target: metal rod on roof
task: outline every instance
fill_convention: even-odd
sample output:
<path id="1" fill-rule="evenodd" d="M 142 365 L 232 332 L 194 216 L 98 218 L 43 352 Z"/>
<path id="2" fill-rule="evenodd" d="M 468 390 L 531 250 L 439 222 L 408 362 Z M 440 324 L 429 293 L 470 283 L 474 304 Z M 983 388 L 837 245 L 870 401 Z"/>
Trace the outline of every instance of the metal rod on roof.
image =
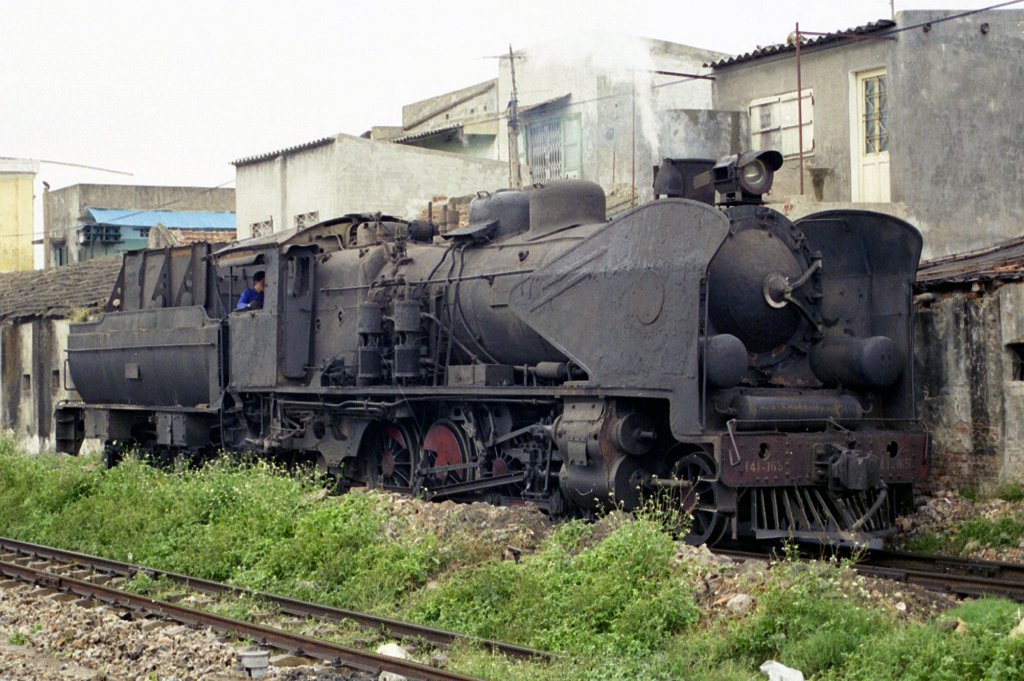
<path id="1" fill-rule="evenodd" d="M 632 115 L 631 128 L 632 150 L 631 190 L 631 198 L 630 203 L 631 207 L 635 207 L 636 203 L 636 95 L 635 70 L 634 68 L 632 79 Z"/>
<path id="2" fill-rule="evenodd" d="M 517 88 L 514 63 L 515 59 L 511 44 L 509 44 L 509 61 L 511 73 L 512 89 L 512 96 L 508 106 L 509 112 L 508 128 L 509 144 L 509 160 L 510 184 L 513 189 L 522 189 L 522 178 L 519 154 L 518 119 L 518 109 Z"/>
<path id="3" fill-rule="evenodd" d="M 802 86 L 800 54 L 801 42 L 801 35 L 798 21 L 796 23 L 795 31 L 796 47 L 797 92 L 798 118 L 798 136 L 799 158 L 799 177 L 800 195 L 804 196 L 804 168 L 803 135 L 802 100 Z"/>
<path id="4" fill-rule="evenodd" d="M 669 71 L 665 70 L 653 70 L 652 73 L 659 75 L 664 75 L 678 77 L 682 77 L 690 79 L 716 80 L 716 76 L 703 75 L 690 73 Z"/>

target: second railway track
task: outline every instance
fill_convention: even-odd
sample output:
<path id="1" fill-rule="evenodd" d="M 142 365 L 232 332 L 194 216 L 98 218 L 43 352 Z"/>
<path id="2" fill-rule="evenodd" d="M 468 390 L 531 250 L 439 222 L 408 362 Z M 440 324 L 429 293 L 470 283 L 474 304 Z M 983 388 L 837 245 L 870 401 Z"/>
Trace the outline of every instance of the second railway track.
<path id="1" fill-rule="evenodd" d="M 443 681 L 470 678 L 413 662 L 384 656 L 274 628 L 228 618 L 165 601 L 159 601 L 114 588 L 109 583 L 116 579 L 128 580 L 141 574 L 209 595 L 253 598 L 271 604 L 280 614 L 332 622 L 354 622 L 363 628 L 398 638 L 424 641 L 439 647 L 445 647 L 457 642 L 468 642 L 509 657 L 546 659 L 552 656 L 548 653 L 498 641 L 473 637 L 393 619 L 308 602 L 89 555 L 0 537 L 0 575 L 106 602 L 157 614 L 182 623 L 209 626 L 218 631 L 238 635 L 287 651 L 367 671 L 389 671 L 411 678 Z"/>
<path id="2" fill-rule="evenodd" d="M 1024 603 L 1024 565 L 1019 564 L 950 557 L 878 550 L 869 550 L 861 554 L 845 550 L 837 550 L 832 553 L 852 560 L 852 568 L 862 575 L 894 580 L 963 597 L 998 596 Z M 713 552 L 739 560 L 748 559 L 767 559 L 772 555 L 770 550 L 741 550 L 721 549 Z M 801 556 L 807 558 L 826 557 L 820 550 L 806 549 L 801 551 Z"/>

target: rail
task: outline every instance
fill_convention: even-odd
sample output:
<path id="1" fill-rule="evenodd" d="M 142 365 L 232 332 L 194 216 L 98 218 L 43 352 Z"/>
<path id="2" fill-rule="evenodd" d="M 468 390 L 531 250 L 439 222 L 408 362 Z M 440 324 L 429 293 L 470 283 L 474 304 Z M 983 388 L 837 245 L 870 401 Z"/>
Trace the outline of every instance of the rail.
<path id="1" fill-rule="evenodd" d="M 998 596 L 1024 603 L 1024 565 L 1011 563 L 969 559 L 956 557 L 877 550 L 868 550 L 861 553 L 849 548 L 800 547 L 800 558 L 811 559 L 834 555 L 852 560 L 851 567 L 859 574 L 898 581 L 963 597 Z M 739 560 L 767 560 L 773 556 L 773 548 L 712 549 L 713 553 Z"/>

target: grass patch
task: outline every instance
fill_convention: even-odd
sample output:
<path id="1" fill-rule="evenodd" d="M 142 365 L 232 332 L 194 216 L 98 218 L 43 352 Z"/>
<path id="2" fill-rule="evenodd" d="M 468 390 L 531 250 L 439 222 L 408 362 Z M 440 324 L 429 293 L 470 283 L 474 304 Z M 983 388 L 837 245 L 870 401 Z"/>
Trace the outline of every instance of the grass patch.
<path id="1" fill-rule="evenodd" d="M 905 544 L 903 548 L 907 551 L 926 554 L 936 554 L 947 553 L 951 551 L 951 544 L 948 535 L 934 532 L 923 532 L 909 539 Z"/>
<path id="2" fill-rule="evenodd" d="M 565 523 L 547 539 L 538 552 L 518 562 L 494 561 L 470 572 L 455 573 L 437 589 L 422 594 L 412 608 L 414 618 L 487 638 L 498 638 L 548 650 L 585 654 L 642 655 L 658 650 L 672 634 L 695 624 L 699 615 L 688 588 L 685 571 L 673 566 L 674 542 L 654 521 L 623 521 L 601 540 L 590 545 L 595 527 L 578 522 Z"/>
<path id="3" fill-rule="evenodd" d="M 1009 517 L 1005 517 L 994 520 L 980 519 L 970 520 L 963 524 L 957 534 L 956 540 L 962 550 L 971 540 L 987 547 L 1001 548 L 1016 547 L 1024 536 L 1024 519 Z"/>
<path id="4" fill-rule="evenodd" d="M 993 497 L 1014 503 L 1024 501 L 1024 484 L 1016 482 L 1007 482 L 999 485 L 993 492 Z"/>
<path id="5" fill-rule="evenodd" d="M 861 602 L 856 595 L 859 582 L 849 569 L 825 563 L 808 564 L 786 561 L 773 568 L 757 599 L 757 608 L 746 617 L 723 617 L 693 636 L 677 638 L 673 656 L 686 663 L 677 670 L 682 675 L 688 666 L 694 679 L 721 679 L 744 678 L 766 660 L 773 659 L 802 670 L 807 676 L 814 676 L 844 666 L 849 655 L 864 641 L 892 624 L 889 618 L 878 609 Z"/>
<path id="6" fill-rule="evenodd" d="M 962 619 L 966 625 L 967 633 L 960 633 L 932 622 L 925 625 L 894 627 L 884 634 L 866 639 L 851 655 L 851 664 L 821 678 L 855 681 L 873 681 L 886 678 L 901 679 L 908 681 L 959 681 L 965 679 L 983 679 L 995 681 L 1007 681 L 1024 677 L 1024 638 L 1009 638 L 1008 633 L 1019 617 L 1019 606 L 1004 600 L 982 599 L 943 614 L 942 619 Z"/>
<path id="7" fill-rule="evenodd" d="M 1024 536 L 1024 518 L 1009 516 L 996 519 L 977 518 L 965 522 L 942 533 L 934 532 L 924 532 L 909 539 L 903 547 L 908 551 L 931 554 L 944 554 L 955 555 L 964 553 L 969 547 L 998 549 L 1018 547 Z"/>

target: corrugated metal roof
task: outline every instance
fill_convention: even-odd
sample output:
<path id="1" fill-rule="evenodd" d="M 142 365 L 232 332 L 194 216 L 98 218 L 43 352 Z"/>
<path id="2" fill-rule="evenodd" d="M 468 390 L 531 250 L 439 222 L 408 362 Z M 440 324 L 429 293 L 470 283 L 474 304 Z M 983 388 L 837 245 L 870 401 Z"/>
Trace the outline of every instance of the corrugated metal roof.
<path id="1" fill-rule="evenodd" d="M 923 290 L 954 287 L 980 282 L 1024 280 L 1024 237 L 1018 237 L 984 249 L 940 258 L 922 263 L 917 276 L 917 288 Z"/>
<path id="2" fill-rule="evenodd" d="M 825 44 L 859 40 L 861 36 L 866 36 L 895 27 L 895 22 L 888 20 L 880 20 L 845 30 L 818 36 L 808 36 L 801 44 L 802 49 L 818 47 Z M 705 65 L 717 68 L 739 64 L 770 56 L 796 51 L 796 45 L 788 43 L 759 47 L 751 52 L 710 63 Z"/>
<path id="3" fill-rule="evenodd" d="M 152 227 L 159 224 L 171 229 L 236 230 L 236 216 L 234 212 L 194 211 L 127 210 L 113 209 L 87 208 L 84 215 L 98 224 L 104 224 L 135 227 Z"/>
<path id="4" fill-rule="evenodd" d="M 336 138 L 332 136 L 330 137 L 325 137 L 308 142 L 278 150 L 243 158 L 232 162 L 235 167 L 256 163 L 275 158 L 279 156 L 322 146 L 332 143 Z"/>

